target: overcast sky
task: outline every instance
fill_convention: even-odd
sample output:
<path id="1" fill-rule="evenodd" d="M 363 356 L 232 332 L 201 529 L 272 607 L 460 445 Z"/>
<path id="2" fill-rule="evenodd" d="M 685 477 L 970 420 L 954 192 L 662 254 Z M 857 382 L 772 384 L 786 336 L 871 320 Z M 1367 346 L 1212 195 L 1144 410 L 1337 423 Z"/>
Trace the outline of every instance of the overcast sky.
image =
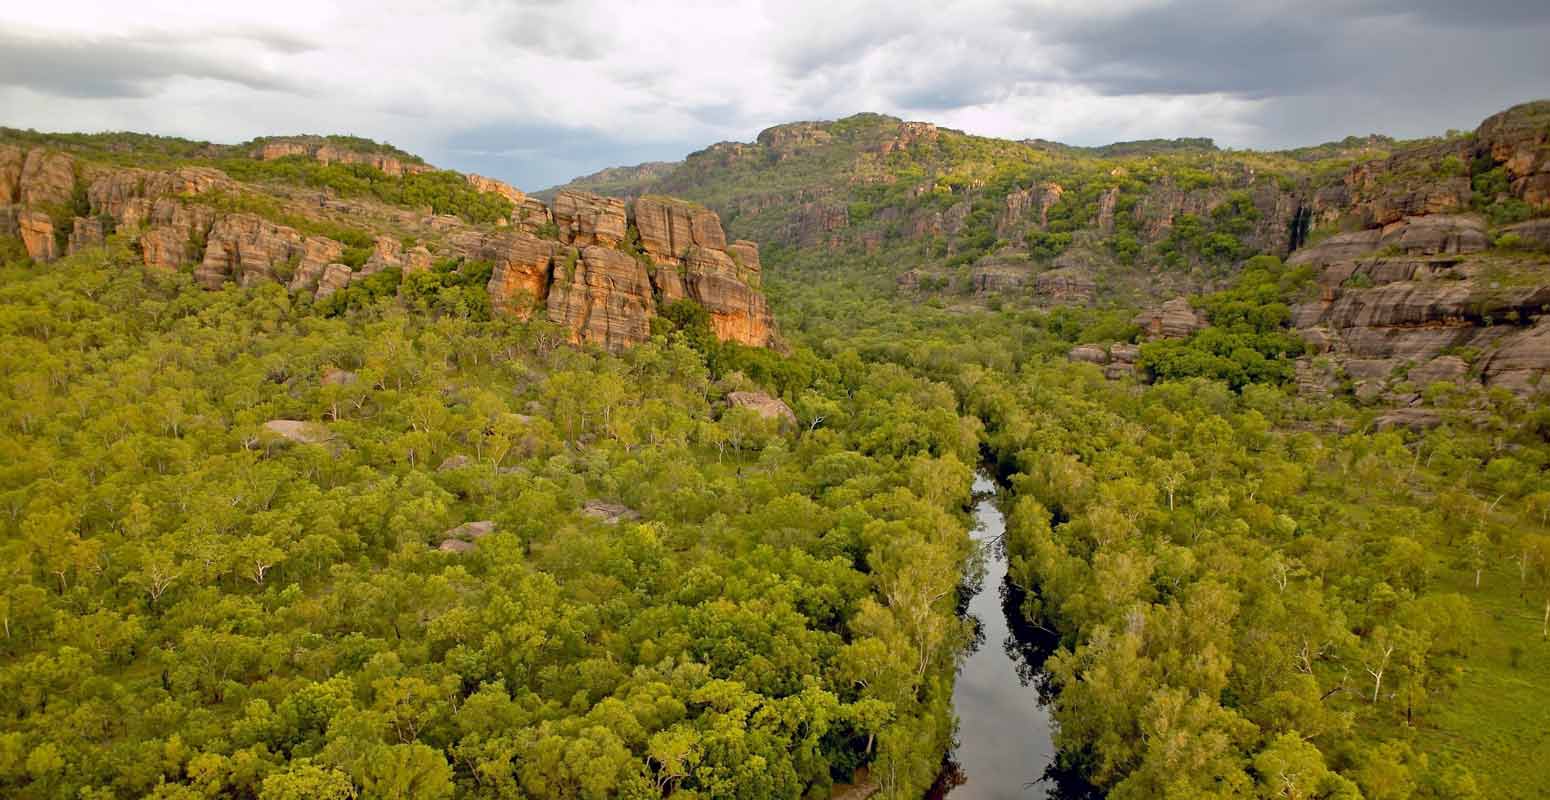
<path id="1" fill-rule="evenodd" d="M 637 0 L 409 3 L 270 0 L 262 3 L 52 1 L 0 6 L 0 124 L 46 130 L 134 130 L 226 142 L 282 133 L 350 133 L 391 142 L 446 167 L 490 174 L 532 191 L 610 165 L 674 159 L 721 139 L 747 141 L 769 124 L 877 111 L 1007 138 L 1043 138 L 1088 145 L 1151 137 L 1209 136 L 1225 147 L 1286 147 L 1374 132 L 1416 136 L 1474 127 L 1484 116 L 1517 102 L 1550 95 L 1550 3 L 1545 0 L 1444 0 L 1286 3 L 1255 0 L 960 2 L 949 0 L 792 0 L 660 3 Z"/>

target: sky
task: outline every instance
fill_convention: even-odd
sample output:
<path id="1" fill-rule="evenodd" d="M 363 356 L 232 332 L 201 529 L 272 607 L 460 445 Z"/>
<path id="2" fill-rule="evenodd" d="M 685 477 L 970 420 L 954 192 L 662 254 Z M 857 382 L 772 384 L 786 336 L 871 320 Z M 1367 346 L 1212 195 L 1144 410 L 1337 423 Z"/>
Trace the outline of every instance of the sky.
<path id="1" fill-rule="evenodd" d="M 532 191 L 608 166 L 678 158 L 718 141 L 750 141 L 768 125 L 875 111 L 1004 138 L 1042 138 L 1085 146 L 1152 137 L 1208 136 L 1224 147 L 1286 148 L 1375 132 L 1407 138 L 1475 127 L 1482 118 L 1518 102 L 1550 96 L 1550 3 L 1545 0 L 1358 0 L 1353 2 L 1233 0 L 957 2 L 953 0 L 738 0 L 670 3 L 645 0 L 456 0 L 435 4 L 325 0 L 218 3 L 54 1 L 0 6 L 0 125 L 55 131 L 131 130 L 231 143 L 262 135 L 344 132 L 390 142 L 440 166 L 495 176 Z"/>

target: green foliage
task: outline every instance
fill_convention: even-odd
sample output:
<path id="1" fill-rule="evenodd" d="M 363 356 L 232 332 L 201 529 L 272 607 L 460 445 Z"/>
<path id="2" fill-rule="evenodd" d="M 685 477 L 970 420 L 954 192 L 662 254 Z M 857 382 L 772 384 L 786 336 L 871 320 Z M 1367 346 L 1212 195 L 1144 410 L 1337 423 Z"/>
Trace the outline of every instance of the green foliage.
<path id="1" fill-rule="evenodd" d="M 676 330 L 617 357 L 560 346 L 552 325 L 490 321 L 446 308 L 447 291 L 472 290 L 489 277 L 489 263 L 444 261 L 419 274 L 375 273 L 311 307 L 273 284 L 199 292 L 185 275 L 143 271 L 126 250 L 0 268 L 0 453 L 0 570 L 0 795 L 21 799 L 107 796 L 309 798 L 811 797 L 868 765 L 888 798 L 919 797 L 934 777 L 951 737 L 951 678 L 969 631 L 955 614 L 954 591 L 970 552 L 964 503 L 979 433 L 950 388 L 895 366 L 797 348 L 790 355 L 728 346 L 700 353 L 687 340 L 708 324 L 702 308 L 665 309 Z M 790 398 L 801 425 L 791 431 L 721 398 L 741 386 Z M 438 552 L 445 531 L 473 519 L 496 523 L 469 553 Z M 263 428 L 273 419 L 303 420 L 329 436 L 321 445 L 291 442 Z M 624 504 L 642 517 L 609 525 L 581 510 L 593 497 Z"/>
<path id="2" fill-rule="evenodd" d="M 1304 352 L 1304 343 L 1288 328 L 1291 316 L 1287 301 L 1312 280 L 1309 268 L 1289 269 L 1273 256 L 1259 256 L 1247 262 L 1233 289 L 1202 297 L 1199 303 L 1212 325 L 1186 339 L 1149 342 L 1142 346 L 1139 364 L 1160 381 L 1205 377 L 1223 381 L 1237 390 L 1256 383 L 1283 384 L 1296 376 L 1292 359 Z"/>
<path id="3" fill-rule="evenodd" d="M 1053 233 L 1042 231 L 1032 231 L 1026 238 L 1026 243 L 1030 253 L 1035 258 L 1051 260 L 1063 253 L 1072 243 L 1073 237 L 1071 233 Z"/>
<path id="4" fill-rule="evenodd" d="M 457 215 L 475 224 L 489 223 L 511 216 L 513 204 L 503 196 L 477 191 L 459 173 L 448 171 L 407 172 L 399 177 L 390 176 L 370 165 L 339 163 L 324 164 L 304 156 L 289 156 L 281 159 L 259 160 L 248 158 L 229 158 L 219 162 L 220 168 L 236 179 L 254 183 L 274 182 L 330 189 L 345 197 L 368 197 L 396 205 L 430 209 L 433 213 Z"/>

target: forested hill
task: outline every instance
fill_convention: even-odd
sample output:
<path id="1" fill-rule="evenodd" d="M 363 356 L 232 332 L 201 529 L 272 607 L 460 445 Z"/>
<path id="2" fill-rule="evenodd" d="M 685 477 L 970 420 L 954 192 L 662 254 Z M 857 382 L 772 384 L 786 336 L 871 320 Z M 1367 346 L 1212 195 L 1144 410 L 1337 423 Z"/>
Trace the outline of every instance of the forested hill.
<path id="1" fill-rule="evenodd" d="M 1550 363 L 1550 328 L 1535 323 L 1550 297 L 1550 101 L 1537 101 L 1495 114 L 1472 131 L 1408 142 L 1373 135 L 1281 152 L 1223 151 L 1206 139 L 1156 140 L 1086 148 L 993 139 L 873 114 L 771 127 L 751 143 L 721 143 L 690 155 L 682 164 L 608 170 L 569 185 L 630 193 L 667 191 L 719 210 L 732 232 L 762 240 L 775 287 L 843 284 L 865 294 L 968 311 L 987 308 L 1087 308 L 1112 312 L 1114 324 L 1072 354 L 1118 374 L 1136 371 L 1151 377 L 1210 375 L 1240 385 L 1251 378 L 1292 384 L 1309 395 L 1350 397 L 1392 413 L 1389 424 L 1434 425 L 1439 419 L 1425 392 L 1434 382 L 1469 383 L 1533 396 Z M 1295 268 L 1272 284 L 1224 295 L 1249 265 L 1269 258 Z M 1134 347 L 1148 340 L 1182 340 L 1148 347 Z"/>

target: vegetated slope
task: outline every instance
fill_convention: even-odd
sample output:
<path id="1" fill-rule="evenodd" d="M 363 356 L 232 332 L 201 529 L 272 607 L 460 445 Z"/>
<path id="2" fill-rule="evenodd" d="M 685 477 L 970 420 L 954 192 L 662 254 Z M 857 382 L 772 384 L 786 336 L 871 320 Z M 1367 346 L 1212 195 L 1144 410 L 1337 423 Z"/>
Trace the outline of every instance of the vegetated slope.
<path id="1" fill-rule="evenodd" d="M 1546 330 L 1536 322 L 1550 297 L 1550 101 L 1516 106 L 1486 120 L 1472 133 L 1407 143 L 1375 136 L 1282 152 L 1220 151 L 1205 140 L 1135 142 L 1095 148 L 990 139 L 876 115 L 772 127 L 751 144 L 725 143 L 700 151 L 666 174 L 647 173 L 632 191 L 669 191 L 718 208 L 734 231 L 766 241 L 774 291 L 801 295 L 801 285 L 851 283 L 868 291 L 955 308 L 1084 306 L 1146 312 L 1078 356 L 1110 366 L 1111 374 L 1134 370 L 1161 377 L 1208 373 L 1238 382 L 1246 372 L 1269 371 L 1313 394 L 1337 393 L 1401 413 L 1393 421 L 1417 425 L 1436 424 L 1424 394 L 1431 383 L 1482 384 L 1533 397 L 1550 362 Z M 1185 298 L 1225 287 L 1256 256 L 1283 259 L 1296 269 L 1264 318 L 1247 322 L 1219 297 L 1215 309 Z M 1193 340 L 1143 358 L 1135 347 L 1144 337 Z M 1297 333 L 1247 341 L 1241 336 L 1290 329 Z"/>
<path id="2" fill-rule="evenodd" d="M 566 328 L 546 320 L 480 319 L 410 288 L 359 295 L 345 308 L 325 308 L 271 280 L 202 291 L 190 273 L 146 267 L 121 234 L 48 264 L 26 260 L 13 241 L 0 276 L 0 622 L 0 794 L 9 797 L 285 797 L 819 797 L 853 779 L 889 798 L 918 797 L 934 777 L 950 736 L 951 671 L 966 634 L 952 597 L 970 548 L 965 511 L 979 431 L 948 388 L 892 365 L 720 343 L 705 312 L 678 315 L 649 340 L 619 354 L 565 345 Z"/>
<path id="3" fill-rule="evenodd" d="M 646 340 L 659 309 L 688 300 L 706 310 L 716 336 L 759 347 L 778 340 L 761 290 L 758 246 L 751 241 L 728 242 L 714 213 L 667 197 L 643 200 L 644 217 L 621 201 L 580 192 L 561 192 L 550 207 L 495 179 L 435 169 L 402 151 L 347 137 L 265 138 L 242 146 L 224 147 L 120 134 L 89 136 L 0 131 L 0 235 L 18 235 L 31 259 L 45 261 L 103 245 L 113 233 L 124 238 L 147 266 L 167 271 L 189 268 L 206 288 L 273 280 L 334 309 L 357 302 L 353 295 L 391 293 L 407 278 L 416 292 L 436 296 L 452 282 L 460 289 L 445 299 L 475 316 L 496 313 L 522 321 L 539 314 L 568 329 L 569 339 L 617 350 Z"/>

